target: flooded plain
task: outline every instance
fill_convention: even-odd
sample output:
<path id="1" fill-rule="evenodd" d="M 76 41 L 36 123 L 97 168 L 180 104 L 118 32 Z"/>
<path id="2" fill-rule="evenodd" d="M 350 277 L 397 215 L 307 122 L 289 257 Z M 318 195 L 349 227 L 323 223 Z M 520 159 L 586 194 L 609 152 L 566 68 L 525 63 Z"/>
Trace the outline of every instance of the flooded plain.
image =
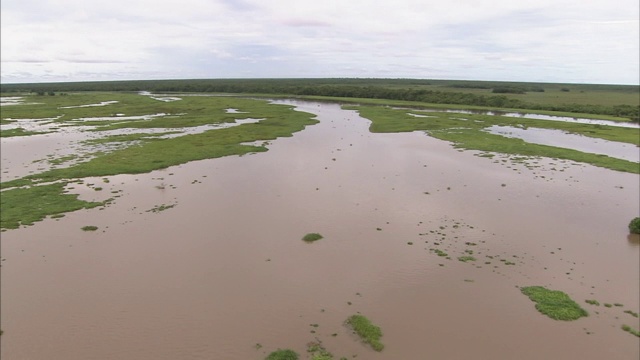
<path id="1" fill-rule="evenodd" d="M 620 330 L 623 323 L 638 329 L 640 321 L 623 310 L 639 311 L 640 239 L 628 235 L 627 223 L 640 213 L 638 175 L 540 157 L 533 166 L 511 161 L 508 156 L 481 157 L 474 151 L 461 151 L 422 132 L 387 134 L 369 133 L 369 121 L 334 104 L 278 100 L 317 115 L 319 123 L 289 137 L 270 141 L 268 152 L 193 162 L 142 175 L 122 175 L 90 179 L 72 189 L 88 201 L 120 196 L 106 208 L 77 211 L 24 228 L 2 232 L 1 359 L 261 359 L 277 348 L 290 348 L 305 356 L 307 342 L 319 341 L 338 358 L 379 359 L 637 359 L 640 355 L 638 338 Z M 591 316 L 570 322 L 554 321 L 537 312 L 532 302 L 517 288 L 534 284 L 565 292 L 589 312 Z M 382 329 L 385 348 L 380 354 L 361 343 L 343 323 L 352 314 L 363 313 Z M 21 161 L 5 169 L 3 153 L 3 178 L 23 170 Z M 307 233 L 320 232 L 324 238 L 309 245 L 300 239 Z M 622 306 L 611 307 L 586 305 L 587 298 Z M 472 253 L 477 260 L 463 263 L 456 258 Z M 97 225 L 97 232 L 83 232 L 81 226 Z M 437 256 L 436 249 L 450 256 Z"/>

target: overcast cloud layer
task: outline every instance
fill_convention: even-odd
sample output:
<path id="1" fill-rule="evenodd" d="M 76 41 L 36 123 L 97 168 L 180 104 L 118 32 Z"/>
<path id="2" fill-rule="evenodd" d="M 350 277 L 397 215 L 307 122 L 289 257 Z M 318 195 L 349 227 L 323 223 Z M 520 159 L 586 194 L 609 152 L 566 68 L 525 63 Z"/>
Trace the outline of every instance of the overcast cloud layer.
<path id="1" fill-rule="evenodd" d="M 457 79 L 627 84 L 640 84 L 639 40 L 640 32 L 638 0 L 538 0 L 532 1 L 486 0 L 396 0 L 392 1 L 340 0 L 126 0 L 97 1 L 77 0 L 1 0 L 1 79 L 2 83 L 101 80 L 203 78 L 357 77 Z"/>

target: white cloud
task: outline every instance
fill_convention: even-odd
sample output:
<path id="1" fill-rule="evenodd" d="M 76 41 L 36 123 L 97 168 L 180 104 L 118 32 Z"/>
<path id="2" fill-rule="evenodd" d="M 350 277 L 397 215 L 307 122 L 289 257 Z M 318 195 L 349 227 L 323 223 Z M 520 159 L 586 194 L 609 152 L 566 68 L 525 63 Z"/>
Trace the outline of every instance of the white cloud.
<path id="1" fill-rule="evenodd" d="M 440 1 L 398 0 L 393 2 L 289 0 L 184 0 L 180 2 L 141 0 L 94 2 L 82 0 L 2 0 L 1 82 L 102 80 L 109 79 L 257 77 L 397 77 L 616 83 L 639 84 L 638 40 L 639 36 L 638 5 L 637 0 L 550 1 L 467 0 L 450 3 Z"/>

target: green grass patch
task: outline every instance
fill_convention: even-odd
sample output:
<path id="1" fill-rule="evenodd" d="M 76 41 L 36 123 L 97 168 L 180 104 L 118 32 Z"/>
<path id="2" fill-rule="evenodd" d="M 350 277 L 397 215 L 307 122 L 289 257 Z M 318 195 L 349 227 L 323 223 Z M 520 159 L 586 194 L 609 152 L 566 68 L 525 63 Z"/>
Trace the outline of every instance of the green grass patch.
<path id="1" fill-rule="evenodd" d="M 631 310 L 625 310 L 624 313 L 626 313 L 632 316 L 637 318 L 639 317 L 638 313 L 635 312 Z"/>
<path id="2" fill-rule="evenodd" d="M 81 229 L 84 231 L 95 231 L 99 228 L 97 226 L 89 225 L 87 226 L 83 226 Z"/>
<path id="3" fill-rule="evenodd" d="M 476 261 L 476 258 L 472 256 L 461 256 L 457 258 L 459 259 L 458 260 L 462 262 Z"/>
<path id="4" fill-rule="evenodd" d="M 384 345 L 380 341 L 381 335 L 382 337 L 382 332 L 380 328 L 371 323 L 369 319 L 362 315 L 353 315 L 348 318 L 346 322 L 362 340 L 364 342 L 368 344 L 376 351 L 383 351 Z"/>
<path id="5" fill-rule="evenodd" d="M 637 336 L 635 337 L 640 337 L 640 331 L 639 331 L 636 329 L 634 329 L 627 325 L 622 325 L 622 330 L 623 330 L 630 333 L 631 334 Z"/>
<path id="6" fill-rule="evenodd" d="M 308 242 L 313 242 L 322 239 L 323 237 L 321 234 L 317 233 L 307 233 L 302 239 L 303 241 Z"/>
<path id="7" fill-rule="evenodd" d="M 3 191 L 0 197 L 0 228 L 5 229 L 15 229 L 23 225 L 31 225 L 36 222 L 44 219 L 49 215 L 58 215 L 62 213 L 97 207 L 105 204 L 105 202 L 89 202 L 78 199 L 78 195 L 64 193 L 64 183 L 53 184 L 38 186 L 33 186 L 26 188 L 16 188 Z"/>
<path id="8" fill-rule="evenodd" d="M 275 351 L 274 351 L 268 355 L 265 359 L 266 360 L 298 360 L 299 356 L 295 351 L 288 349 L 279 349 Z"/>
<path id="9" fill-rule="evenodd" d="M 535 307 L 540 312 L 555 320 L 560 320 L 567 321 L 576 320 L 582 317 L 588 316 L 587 311 L 583 309 L 565 293 L 561 291 L 547 289 L 541 286 L 522 287 L 521 289 L 522 293 L 528 296 L 533 301 L 536 303 Z"/>
<path id="10" fill-rule="evenodd" d="M 589 300 L 585 300 L 585 302 L 591 305 L 598 306 L 601 304 L 596 300 L 592 299 L 587 299 Z"/>

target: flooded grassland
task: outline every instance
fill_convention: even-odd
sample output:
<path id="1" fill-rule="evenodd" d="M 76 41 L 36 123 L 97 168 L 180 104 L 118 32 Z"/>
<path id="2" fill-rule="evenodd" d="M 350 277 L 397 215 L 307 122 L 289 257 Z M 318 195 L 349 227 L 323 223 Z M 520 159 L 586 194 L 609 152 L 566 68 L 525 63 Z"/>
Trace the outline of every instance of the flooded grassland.
<path id="1" fill-rule="evenodd" d="M 524 119 L 503 119 L 457 114 L 419 113 L 437 118 L 412 117 L 409 110 L 355 107 L 348 110 L 334 104 L 281 100 L 275 104 L 245 99 L 186 96 L 166 102 L 146 94 L 103 94 L 80 100 L 71 95 L 46 109 L 11 115 L 11 119 L 49 119 L 47 130 L 36 126 L 24 130 L 47 134 L 2 138 L 2 212 L 1 355 L 3 359 L 263 359 L 277 348 L 294 350 L 306 359 L 309 342 L 319 343 L 336 357 L 368 359 L 639 358 L 638 337 L 622 330 L 623 324 L 638 330 L 640 241 L 628 234 L 627 223 L 640 213 L 637 171 L 618 171 L 577 161 L 593 156 L 542 148 L 564 157 L 542 157 L 520 152 L 527 140 L 509 138 L 509 148 L 478 148 L 469 139 L 455 136 L 475 131 L 494 136 L 488 128 L 526 123 Z M 554 320 L 538 312 L 521 288 L 535 286 L 564 291 L 589 314 L 574 321 Z M 47 195 L 53 199 L 78 194 L 79 210 L 53 210 L 38 202 L 44 195 L 36 194 L 27 202 L 42 211 L 15 210 L 17 200 L 28 195 L 8 192 L 24 187 L 59 186 Z M 382 329 L 382 352 L 362 342 L 346 321 L 361 313 Z M 592 132 L 608 132 L 601 139 L 629 144 L 627 135 L 593 127 Z M 438 124 L 439 129 L 392 125 L 410 118 L 424 125 Z M 94 118 L 158 115 L 142 119 L 98 120 Z M 633 161 L 620 157 L 615 166 L 632 169 Z M 455 122 L 487 125 L 451 130 Z M 309 232 L 323 235 L 316 242 L 301 241 Z M 205 128 L 223 123 L 239 123 L 236 127 Z M 28 212 L 33 225 L 20 224 Z M 3 127 L 18 121 L 6 120 L 3 107 Z M 263 120 L 242 124 L 248 118 Z"/>

